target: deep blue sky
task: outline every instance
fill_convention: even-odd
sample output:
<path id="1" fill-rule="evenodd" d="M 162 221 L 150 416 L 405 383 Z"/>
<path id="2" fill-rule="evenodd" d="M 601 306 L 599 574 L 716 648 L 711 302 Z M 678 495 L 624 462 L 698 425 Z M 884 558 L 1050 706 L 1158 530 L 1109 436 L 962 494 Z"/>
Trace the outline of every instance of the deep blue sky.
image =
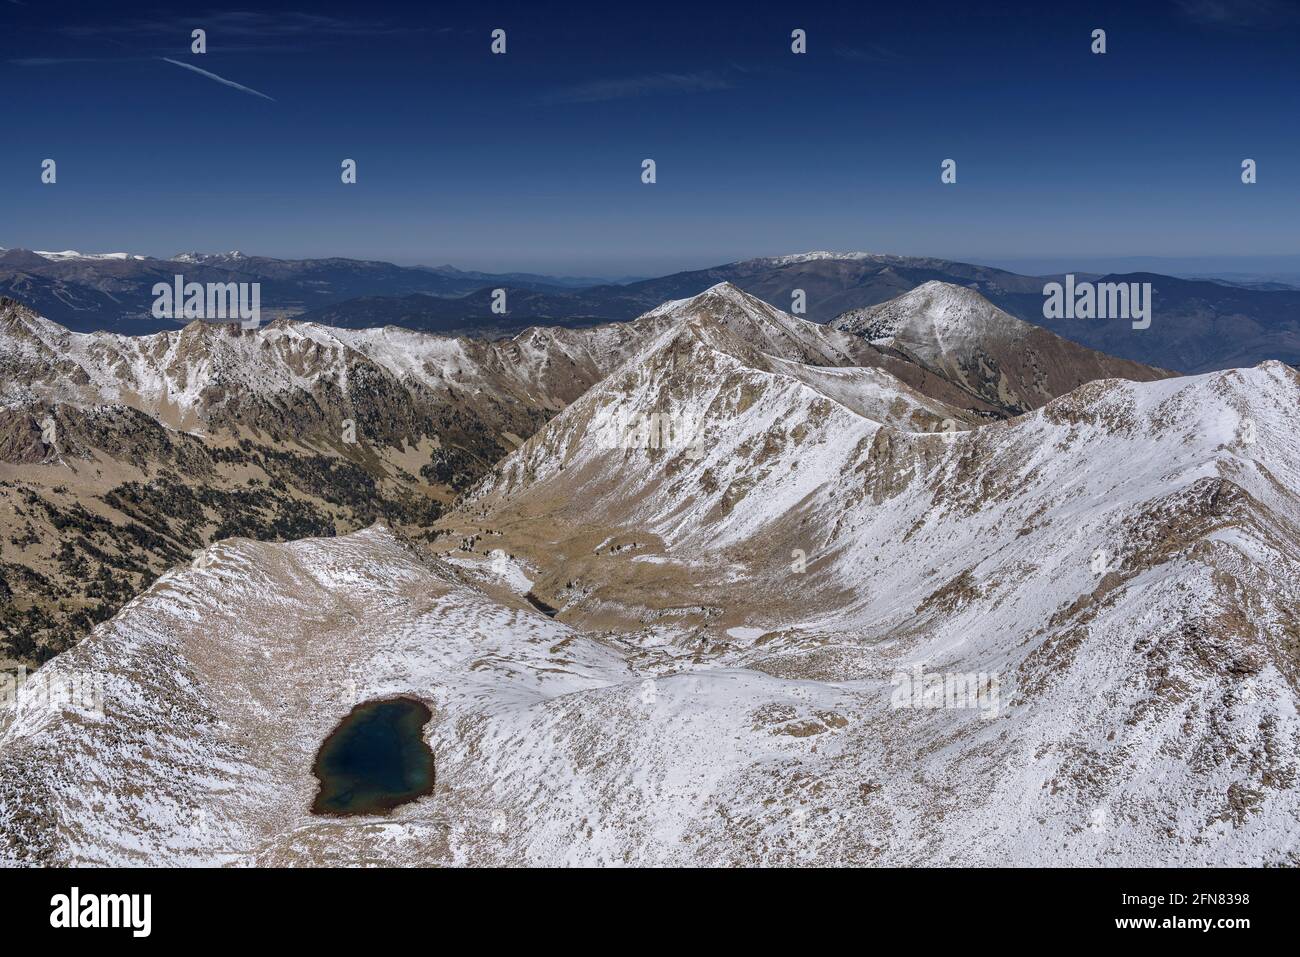
<path id="1" fill-rule="evenodd" d="M 753 256 L 814 249 L 860 249 L 991 262 L 1051 256 L 1257 256 L 1300 253 L 1300 22 L 1296 4 L 1258 0 L 1195 0 L 1126 4 L 676 4 L 652 0 L 624 5 L 309 3 L 279 7 L 105 4 L 0 0 L 0 57 L 5 147 L 0 153 L 0 246 L 166 254 L 233 249 L 282 257 L 340 255 L 493 270 L 520 269 L 588 275 L 647 275 Z M 198 66 L 273 97 L 264 100 L 160 60 L 165 56 Z M 339 163 L 348 156 L 360 163 L 356 187 L 339 183 Z M 658 184 L 641 185 L 640 162 L 649 156 L 658 162 Z M 208 30 L 208 55 L 188 52 L 193 27 Z M 958 160 L 958 185 L 939 184 L 940 161 Z M 40 185 L 40 161 L 58 160 L 58 185 Z M 493 27 L 509 31 L 506 56 L 489 54 Z M 1259 184 L 1240 184 L 1240 161 L 1258 160 Z M 790 30 L 808 30 L 809 54 L 790 53 Z M 1108 54 L 1088 52 L 1094 26 L 1108 30 Z"/>

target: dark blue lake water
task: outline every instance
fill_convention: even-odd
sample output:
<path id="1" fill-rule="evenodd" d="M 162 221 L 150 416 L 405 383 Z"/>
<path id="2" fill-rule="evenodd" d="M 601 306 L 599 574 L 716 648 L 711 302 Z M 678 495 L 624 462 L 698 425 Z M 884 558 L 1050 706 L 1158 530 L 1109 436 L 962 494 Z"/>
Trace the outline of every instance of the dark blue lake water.
<path id="1" fill-rule="evenodd" d="M 433 791 L 435 780 L 434 756 L 423 737 L 423 727 L 433 716 L 426 704 L 411 698 L 397 698 L 364 703 L 355 708 L 323 743 L 313 767 L 313 773 L 322 782 L 311 811 L 324 815 L 381 814 Z"/>

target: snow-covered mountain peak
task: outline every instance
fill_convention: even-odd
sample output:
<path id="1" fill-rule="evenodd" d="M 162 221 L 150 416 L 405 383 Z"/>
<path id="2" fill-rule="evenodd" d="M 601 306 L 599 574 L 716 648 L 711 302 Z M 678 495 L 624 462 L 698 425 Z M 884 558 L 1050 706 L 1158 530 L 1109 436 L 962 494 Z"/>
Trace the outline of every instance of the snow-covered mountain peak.
<path id="1" fill-rule="evenodd" d="M 124 261 L 128 260 L 143 261 L 150 258 L 146 256 L 121 252 L 84 254 L 75 250 L 65 250 L 63 251 L 33 251 L 35 255 L 54 262 L 81 260 L 96 261 L 115 260 Z"/>
<path id="2" fill-rule="evenodd" d="M 704 335 L 710 335 L 710 329 L 734 338 L 760 353 L 816 365 L 840 366 L 860 363 L 862 348 L 854 337 L 820 324 L 808 321 L 785 312 L 727 282 L 721 282 L 692 297 L 666 302 L 642 316 L 634 325 L 659 330 L 667 324 L 691 324 L 701 329 Z"/>
<path id="3" fill-rule="evenodd" d="M 224 253 L 207 253 L 195 251 L 181 253 L 173 256 L 171 261 L 192 264 L 207 264 L 239 261 L 248 258 L 241 251 L 235 250 Z"/>
<path id="4" fill-rule="evenodd" d="M 844 313 L 829 324 L 834 328 L 858 336 L 889 355 L 899 356 L 955 383 L 959 388 L 1005 409 L 1024 412 L 1093 380 L 1111 378 L 1146 380 L 1164 377 L 1166 372 L 1094 351 L 1009 315 L 972 288 L 931 280 L 890 301 Z"/>
<path id="5" fill-rule="evenodd" d="M 767 304 L 742 290 L 729 281 L 722 281 L 693 296 L 681 299 L 666 301 L 644 315 L 651 316 L 674 316 L 685 317 L 705 309 L 727 303 L 753 310 L 768 308 Z"/>
<path id="6" fill-rule="evenodd" d="M 1034 328 L 1000 309 L 974 289 L 940 281 L 929 281 L 886 303 L 851 311 L 838 318 L 833 324 L 836 328 L 854 332 L 873 342 L 884 342 L 897 338 L 908 344 L 926 344 L 942 349 L 946 343 L 967 344 L 977 341 L 1021 339 Z"/>
<path id="7" fill-rule="evenodd" d="M 889 258 L 876 253 L 861 251 L 841 252 L 817 250 L 807 252 L 771 257 L 763 257 L 742 261 L 749 264 L 759 264 L 777 267 L 801 264 L 822 261 L 855 261 L 885 259 Z"/>

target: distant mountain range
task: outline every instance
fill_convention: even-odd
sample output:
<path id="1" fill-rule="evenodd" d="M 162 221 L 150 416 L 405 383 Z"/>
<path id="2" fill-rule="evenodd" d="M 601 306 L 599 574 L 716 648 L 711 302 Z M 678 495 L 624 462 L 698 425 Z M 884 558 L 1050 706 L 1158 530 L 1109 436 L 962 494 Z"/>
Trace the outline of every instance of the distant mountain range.
<path id="1" fill-rule="evenodd" d="M 168 260 L 117 253 L 86 255 L 72 251 L 50 253 L 10 249 L 0 251 L 0 292 L 28 305 L 42 315 L 78 332 L 109 331 L 133 336 L 176 328 L 178 323 L 152 318 L 153 284 L 172 281 L 177 273 L 194 282 L 261 282 L 262 306 L 273 317 L 292 316 L 362 296 L 403 296 L 416 293 L 442 297 L 464 297 L 485 286 L 506 284 L 521 290 L 547 289 L 561 295 L 572 281 L 520 273 L 496 275 L 456 270 L 452 267 L 403 267 L 384 262 L 344 259 L 280 260 L 232 252 L 223 254 L 184 253 Z"/>
<path id="2" fill-rule="evenodd" d="M 170 280 L 179 272 L 196 282 L 261 282 L 264 318 L 294 317 L 346 329 L 394 325 L 428 332 L 494 338 L 513 335 L 532 325 L 579 327 L 632 319 L 664 301 L 690 297 L 722 281 L 767 301 L 793 309 L 796 290 L 803 290 L 807 319 L 827 323 L 846 313 L 893 299 L 927 282 L 938 281 L 970 287 L 1010 314 L 1091 348 L 1148 365 L 1191 373 L 1251 365 L 1269 359 L 1300 364 L 1300 291 L 1283 283 L 1232 282 L 1222 279 L 1184 279 L 1151 273 L 1100 276 L 1080 271 L 1079 280 L 1152 283 L 1155 316 L 1151 329 L 1133 330 L 1128 320 L 1043 319 L 1043 285 L 1063 276 L 1027 276 L 991 267 L 924 257 L 822 252 L 754 259 L 620 284 L 519 273 L 492 274 L 441 267 L 405 267 L 383 262 L 344 259 L 284 260 L 244 255 L 187 253 L 168 260 L 122 254 L 40 253 L 11 249 L 0 251 L 0 291 L 76 332 L 109 331 L 135 336 L 176 327 L 175 323 L 150 316 L 153 283 Z M 506 289 L 506 315 L 492 312 L 493 289 Z"/>

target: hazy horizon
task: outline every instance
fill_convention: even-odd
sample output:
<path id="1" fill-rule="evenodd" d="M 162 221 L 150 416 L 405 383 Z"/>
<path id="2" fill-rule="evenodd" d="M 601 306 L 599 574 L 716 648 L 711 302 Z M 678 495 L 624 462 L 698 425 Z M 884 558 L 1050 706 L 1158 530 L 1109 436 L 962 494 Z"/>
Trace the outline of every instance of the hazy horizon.
<path id="1" fill-rule="evenodd" d="M 722 254 L 677 262 L 667 260 L 668 268 L 655 269 L 649 262 L 627 272 L 602 271 L 577 262 L 550 269 L 507 263 L 497 266 L 451 259 L 443 262 L 432 257 L 387 259 L 375 256 L 334 254 L 304 256 L 254 248 L 175 250 L 165 252 L 137 249 L 95 249 L 67 243 L 38 251 L 49 253 L 76 251 L 84 255 L 127 254 L 167 260 L 183 253 L 219 254 L 232 252 L 286 261 L 329 258 L 387 262 L 404 267 L 450 267 L 467 272 L 502 273 L 530 273 L 562 279 L 594 279 L 609 282 L 628 282 L 681 272 L 700 270 L 748 260 L 794 255 L 822 251 L 850 254 L 859 252 L 938 259 L 990 267 L 1026 275 L 1053 275 L 1067 272 L 1110 273 L 1150 272 L 1182 277 L 1247 278 L 1292 281 L 1300 279 L 1300 255 L 1174 257 L 1150 255 L 1115 255 L 1104 257 L 1068 254 L 1011 256 L 941 255 L 881 249 L 841 249 L 829 250 L 791 249 L 727 256 Z M 30 245 L 11 243 L 0 244 L 0 250 L 12 249 L 39 250 Z"/>

